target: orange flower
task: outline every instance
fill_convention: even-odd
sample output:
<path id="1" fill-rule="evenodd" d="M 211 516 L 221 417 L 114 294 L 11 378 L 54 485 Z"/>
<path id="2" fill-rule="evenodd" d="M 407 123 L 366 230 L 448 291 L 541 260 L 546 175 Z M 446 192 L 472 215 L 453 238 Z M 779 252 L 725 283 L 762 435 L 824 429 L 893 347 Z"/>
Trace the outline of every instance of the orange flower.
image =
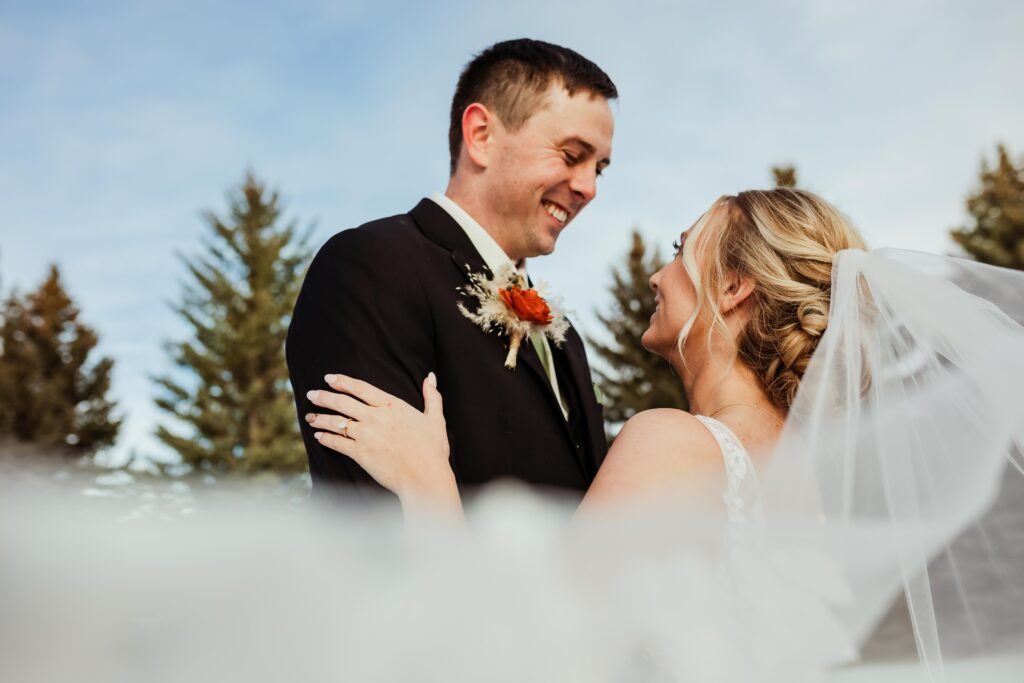
<path id="1" fill-rule="evenodd" d="M 545 325 L 549 324 L 553 319 L 548 305 L 542 297 L 534 289 L 524 290 L 518 287 L 513 287 L 500 290 L 501 297 L 504 302 L 517 316 L 520 320 Z"/>

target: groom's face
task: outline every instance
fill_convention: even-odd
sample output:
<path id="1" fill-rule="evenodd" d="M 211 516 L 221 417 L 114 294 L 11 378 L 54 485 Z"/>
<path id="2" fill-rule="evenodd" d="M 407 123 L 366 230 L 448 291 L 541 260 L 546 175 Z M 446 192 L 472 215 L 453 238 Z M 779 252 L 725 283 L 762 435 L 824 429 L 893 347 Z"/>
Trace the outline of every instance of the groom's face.
<path id="1" fill-rule="evenodd" d="M 551 253 L 561 232 L 597 194 L 597 179 L 610 162 L 614 122 L 607 100 L 587 92 L 578 92 L 571 97 L 559 82 L 549 90 L 540 106 L 517 131 L 511 132 L 498 125 L 494 139 L 494 151 L 487 169 L 489 201 L 507 239 L 506 249 L 512 260 Z"/>

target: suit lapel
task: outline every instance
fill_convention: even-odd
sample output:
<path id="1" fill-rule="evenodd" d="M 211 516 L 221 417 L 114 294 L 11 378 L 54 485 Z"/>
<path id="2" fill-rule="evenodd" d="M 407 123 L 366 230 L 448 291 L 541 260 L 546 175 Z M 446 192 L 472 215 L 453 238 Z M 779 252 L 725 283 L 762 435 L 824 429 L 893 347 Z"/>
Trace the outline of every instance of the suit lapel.
<path id="1" fill-rule="evenodd" d="M 570 377 L 574 385 L 586 432 L 593 449 L 593 461 L 588 468 L 584 463 L 585 469 L 593 468 L 587 476 L 593 477 L 606 452 L 606 448 L 601 446 L 606 443 L 603 412 L 595 397 L 590 370 L 582 340 L 571 325 L 564 345 L 560 352 L 568 367 Z M 585 455 L 580 453 L 581 458 Z"/>
<path id="2" fill-rule="evenodd" d="M 489 277 L 493 275 L 461 226 L 440 206 L 431 200 L 424 199 L 409 213 L 427 238 L 451 252 L 453 262 L 468 284 L 471 280 L 471 274 L 482 273 Z M 557 407 L 557 400 L 554 395 L 540 359 L 529 340 L 523 340 L 518 355 L 519 363 L 527 366 L 548 389 L 553 402 Z M 464 298 L 464 303 L 468 306 L 474 303 L 474 299 Z"/>
<path id="3" fill-rule="evenodd" d="M 471 273 L 485 273 L 491 275 L 490 271 L 471 241 L 459 224 L 440 206 L 430 199 L 423 199 L 409 214 L 425 237 L 451 253 L 452 259 L 458 270 L 469 283 Z"/>

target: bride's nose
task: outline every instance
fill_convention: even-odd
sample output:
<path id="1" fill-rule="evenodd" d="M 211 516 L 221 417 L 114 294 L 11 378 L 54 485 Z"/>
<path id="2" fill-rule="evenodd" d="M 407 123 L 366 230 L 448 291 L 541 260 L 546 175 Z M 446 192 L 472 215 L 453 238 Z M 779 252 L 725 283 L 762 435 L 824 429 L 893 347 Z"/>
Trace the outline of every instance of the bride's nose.
<path id="1" fill-rule="evenodd" d="M 650 276 L 649 281 L 649 285 L 653 291 L 658 292 L 658 284 L 660 280 L 662 269 L 660 269 Z"/>

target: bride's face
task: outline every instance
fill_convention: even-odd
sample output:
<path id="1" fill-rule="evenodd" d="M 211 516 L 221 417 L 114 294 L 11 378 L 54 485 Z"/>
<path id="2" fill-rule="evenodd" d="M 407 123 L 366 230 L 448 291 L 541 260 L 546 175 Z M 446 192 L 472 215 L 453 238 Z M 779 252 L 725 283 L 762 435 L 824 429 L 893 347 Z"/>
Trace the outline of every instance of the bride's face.
<path id="1" fill-rule="evenodd" d="M 673 245 L 676 250 L 674 258 L 650 278 L 650 284 L 655 293 L 656 309 L 650 320 L 650 326 L 641 339 L 644 348 L 670 361 L 678 355 L 677 344 L 678 335 L 695 310 L 697 303 L 696 290 L 683 262 L 683 246 L 688 238 L 694 233 L 694 226 L 680 235 L 679 240 Z"/>

